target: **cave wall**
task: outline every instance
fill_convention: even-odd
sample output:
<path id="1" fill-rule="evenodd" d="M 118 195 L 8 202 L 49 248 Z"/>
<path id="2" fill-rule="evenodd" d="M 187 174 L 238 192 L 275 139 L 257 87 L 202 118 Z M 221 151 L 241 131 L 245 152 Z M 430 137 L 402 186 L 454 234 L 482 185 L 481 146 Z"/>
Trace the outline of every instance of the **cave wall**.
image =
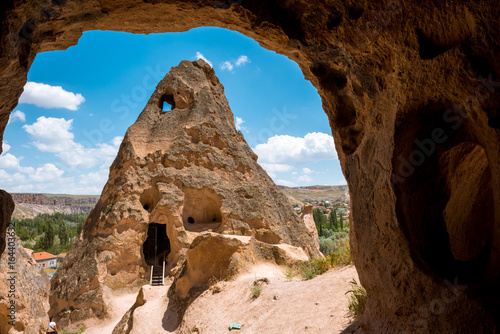
<path id="1" fill-rule="evenodd" d="M 0 135 L 4 129 L 23 89 L 29 68 L 38 52 L 64 49 L 76 43 L 84 30 L 112 30 L 136 33 L 153 33 L 183 31 L 200 26 L 216 26 L 238 31 L 258 41 L 262 46 L 287 56 L 299 65 L 307 79 L 317 88 L 329 119 L 342 168 L 349 185 L 352 209 L 351 242 L 352 254 L 361 281 L 368 293 L 367 309 L 362 320 L 345 331 L 400 333 L 478 332 L 495 332 L 497 324 L 493 320 L 500 310 L 498 303 L 500 235 L 500 82 L 498 3 L 494 0 L 459 2 L 448 1 L 368 0 L 267 0 L 193 0 L 189 1 L 169 0 L 55 0 L 23 1 L 5 0 L 0 5 L 1 30 L 0 49 Z"/>

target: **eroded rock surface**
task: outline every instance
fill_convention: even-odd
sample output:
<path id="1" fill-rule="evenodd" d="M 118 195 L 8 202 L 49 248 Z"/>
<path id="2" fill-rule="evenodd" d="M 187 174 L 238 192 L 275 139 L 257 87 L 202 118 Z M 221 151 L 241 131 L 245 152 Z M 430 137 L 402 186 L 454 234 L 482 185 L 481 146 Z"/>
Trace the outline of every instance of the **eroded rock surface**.
<path id="1" fill-rule="evenodd" d="M 68 314 L 72 321 L 94 316 L 103 317 L 107 312 L 102 297 L 102 286 L 108 286 L 115 289 L 146 282 L 150 277 L 150 266 L 161 266 L 166 260 L 166 272 L 172 275 L 185 265 L 175 286 L 180 298 L 186 298 L 191 288 L 206 285 L 212 277 L 223 278 L 236 271 L 243 263 L 258 260 L 271 260 L 281 263 L 306 259 L 321 255 L 314 245 L 313 235 L 294 212 L 285 197 L 262 168 L 256 162 L 257 158 L 234 125 L 234 118 L 224 94 L 223 88 L 211 67 L 201 59 L 194 62 L 184 61 L 172 69 L 158 85 L 147 105 L 134 124 L 128 129 L 115 161 L 110 169 L 110 176 L 99 201 L 84 225 L 82 233 L 69 252 L 62 266 L 52 280 L 51 311 L 59 316 Z M 164 100 L 172 104 L 172 111 L 162 112 Z"/>
<path id="2" fill-rule="evenodd" d="M 9 226 L 12 214 L 15 208 L 14 202 L 10 194 L 0 189 L 0 255 L 2 254 L 5 248 L 6 242 L 6 231 L 8 226 Z"/>
<path id="3" fill-rule="evenodd" d="M 68 48 L 76 43 L 84 30 L 111 30 L 145 33 L 183 31 L 200 26 L 215 26 L 232 29 L 253 38 L 263 46 L 285 55 L 299 64 L 305 76 L 318 90 L 330 122 L 342 168 L 349 185 L 351 200 L 351 240 L 353 256 L 361 281 L 368 293 L 367 311 L 359 324 L 359 332 L 395 333 L 408 332 L 475 332 L 480 327 L 492 333 L 498 325 L 493 319 L 500 319 L 498 257 L 500 246 L 500 114 L 499 73 L 500 7 L 495 0 L 458 2 L 444 1 L 375 0 L 303 1 L 274 0 L 234 1 L 112 1 L 102 0 L 80 1 L 17 1 L 8 0 L 0 3 L 2 30 L 0 45 L 0 129 L 7 124 L 8 116 L 15 106 L 25 83 L 28 70 L 37 52 Z M 468 286 L 457 298 L 450 298 L 450 286 Z"/>
<path id="4" fill-rule="evenodd" d="M 32 256 L 32 251 L 22 248 L 20 239 L 15 236 L 15 242 L 8 245 L 13 246 L 14 250 L 11 255 L 8 247 L 0 259 L 0 265 L 2 269 L 0 272 L 0 332 L 8 334 L 20 333 L 31 334 L 37 334 L 46 332 L 47 326 L 49 320 L 48 316 L 49 304 L 48 300 L 49 294 L 49 280 L 44 270 L 37 264 Z M 14 326 L 9 322 L 14 321 Z M 14 304 L 10 303 L 14 300 Z M 14 320 L 11 316 L 15 316 Z"/>
<path id="5" fill-rule="evenodd" d="M 306 203 L 303 208 L 300 217 L 310 232 L 314 235 L 315 247 L 318 251 L 320 249 L 319 242 L 318 238 L 319 238 L 318 232 L 314 220 L 313 213 L 313 207 L 310 203 Z"/>

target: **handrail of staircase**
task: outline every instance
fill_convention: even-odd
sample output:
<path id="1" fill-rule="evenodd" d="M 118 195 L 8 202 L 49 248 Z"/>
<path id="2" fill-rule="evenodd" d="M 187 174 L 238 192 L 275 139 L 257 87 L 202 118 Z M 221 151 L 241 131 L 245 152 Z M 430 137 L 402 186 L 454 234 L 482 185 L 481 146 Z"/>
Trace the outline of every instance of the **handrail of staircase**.
<path id="1" fill-rule="evenodd" d="M 164 285 L 165 268 L 165 256 L 164 254 L 163 265 L 163 270 L 162 281 L 162 285 Z"/>
<path id="2" fill-rule="evenodd" d="M 152 285 L 153 273 L 153 266 L 151 266 L 150 282 L 150 285 Z"/>

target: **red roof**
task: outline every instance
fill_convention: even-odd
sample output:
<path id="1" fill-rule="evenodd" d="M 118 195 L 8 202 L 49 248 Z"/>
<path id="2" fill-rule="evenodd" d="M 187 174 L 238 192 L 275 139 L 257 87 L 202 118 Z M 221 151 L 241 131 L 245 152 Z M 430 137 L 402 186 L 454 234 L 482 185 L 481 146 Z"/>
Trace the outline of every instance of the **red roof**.
<path id="1" fill-rule="evenodd" d="M 36 261 L 42 260 L 53 259 L 51 258 L 56 258 L 56 256 L 52 254 L 45 252 L 40 252 L 38 253 L 33 253 L 33 255 Z"/>

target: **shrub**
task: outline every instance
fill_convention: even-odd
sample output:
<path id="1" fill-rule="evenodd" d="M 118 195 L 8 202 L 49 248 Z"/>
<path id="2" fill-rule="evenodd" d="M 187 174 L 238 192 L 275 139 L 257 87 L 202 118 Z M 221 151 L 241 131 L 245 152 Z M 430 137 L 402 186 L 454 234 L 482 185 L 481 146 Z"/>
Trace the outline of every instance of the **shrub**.
<path id="1" fill-rule="evenodd" d="M 298 269 L 301 275 L 303 280 L 309 280 L 327 271 L 331 268 L 340 265 L 346 265 L 351 263 L 351 259 L 349 242 L 349 238 L 345 235 L 336 235 L 332 237 L 339 240 L 332 240 L 332 238 L 327 238 L 324 239 L 320 238 L 320 249 L 322 242 L 325 243 L 331 248 L 331 252 L 325 254 L 326 258 L 315 258 L 301 264 Z"/>
<path id="2" fill-rule="evenodd" d="M 85 325 L 82 326 L 84 327 L 79 328 L 78 331 L 74 332 L 64 331 L 61 332 L 61 334 L 80 334 L 85 333 L 83 332 L 87 329 Z"/>
<path id="3" fill-rule="evenodd" d="M 287 280 L 288 281 L 292 281 L 297 274 L 297 272 L 293 269 L 295 268 L 287 268 L 284 274 Z"/>
<path id="4" fill-rule="evenodd" d="M 353 279 L 350 283 L 350 290 L 345 294 L 349 294 L 349 314 L 355 318 L 359 319 L 363 316 L 365 309 L 367 296 L 366 291 L 363 286 L 357 283 L 357 281 Z"/>
<path id="5" fill-rule="evenodd" d="M 269 280 L 266 278 L 260 278 L 262 279 L 258 279 L 254 280 L 254 281 L 250 287 L 251 291 L 251 295 L 253 299 L 255 299 L 259 297 L 262 291 L 262 286 L 264 283 L 269 284 Z"/>
<path id="6" fill-rule="evenodd" d="M 255 280 L 251 286 L 251 295 L 253 299 L 255 299 L 259 297 L 262 291 L 262 286 L 257 282 Z"/>

